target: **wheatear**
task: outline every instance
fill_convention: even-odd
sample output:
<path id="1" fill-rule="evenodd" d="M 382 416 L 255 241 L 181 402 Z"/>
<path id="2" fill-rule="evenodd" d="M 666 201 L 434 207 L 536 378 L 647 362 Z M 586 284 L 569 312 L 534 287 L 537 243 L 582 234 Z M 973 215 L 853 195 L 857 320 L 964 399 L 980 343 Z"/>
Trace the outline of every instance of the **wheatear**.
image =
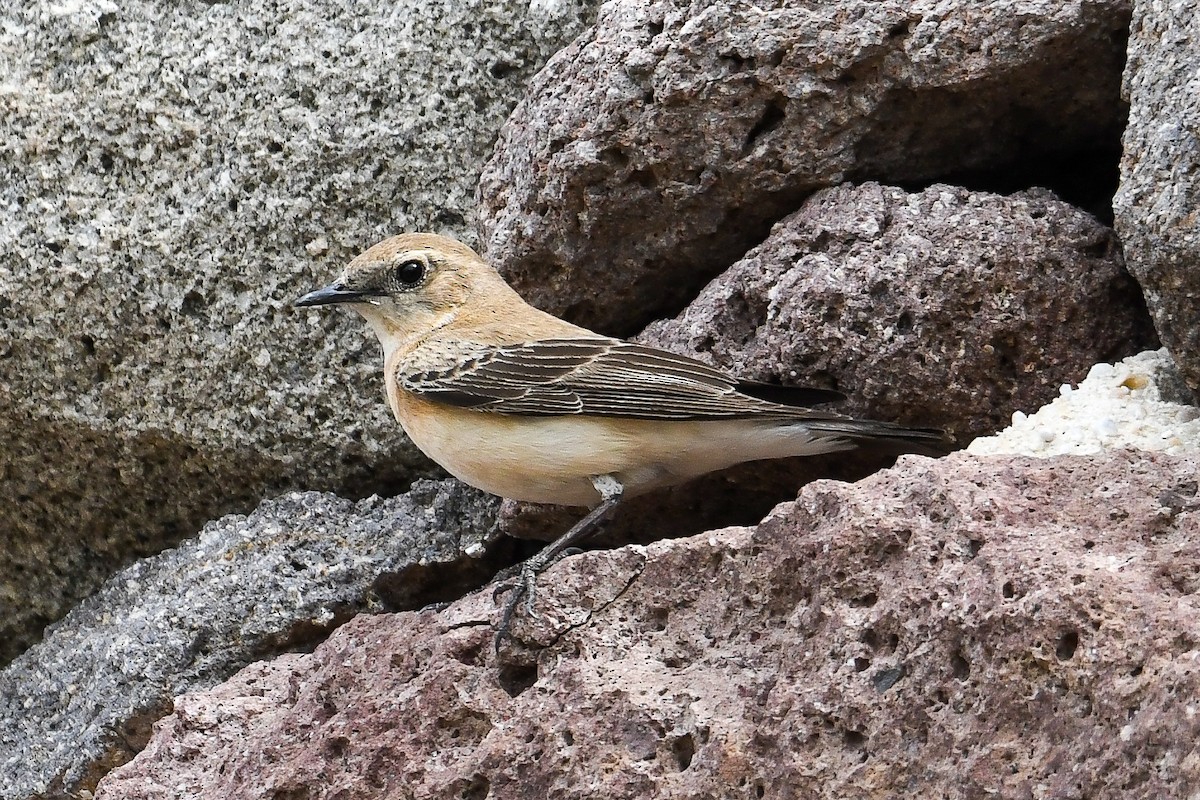
<path id="1" fill-rule="evenodd" d="M 951 441 L 943 431 L 859 420 L 808 406 L 841 398 L 835 391 L 786 388 L 742 381 L 692 358 L 596 334 L 529 306 L 484 260 L 463 244 L 433 234 L 405 234 L 380 242 L 350 262 L 335 283 L 297 299 L 295 306 L 347 304 L 366 319 L 383 345 L 388 402 L 406 433 L 423 452 L 463 482 L 502 497 L 533 502 L 595 507 L 585 519 L 526 563 L 500 626 L 502 636 L 521 595 L 530 607 L 536 575 L 609 516 L 622 498 L 675 484 L 745 461 L 834 452 L 873 442 L 888 442 L 900 448 L 939 449 Z"/>

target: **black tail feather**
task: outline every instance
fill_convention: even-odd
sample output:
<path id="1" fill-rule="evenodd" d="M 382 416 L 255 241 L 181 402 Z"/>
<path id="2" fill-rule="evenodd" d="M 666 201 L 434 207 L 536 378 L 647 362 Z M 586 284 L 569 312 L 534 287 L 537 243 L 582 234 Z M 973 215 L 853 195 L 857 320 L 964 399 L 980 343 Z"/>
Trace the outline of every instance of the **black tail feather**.
<path id="1" fill-rule="evenodd" d="M 933 428 L 914 428 L 890 423 L 846 418 L 840 419 L 806 421 L 805 425 L 814 432 L 832 434 L 846 438 L 859 447 L 878 447 L 935 456 L 944 455 L 956 449 L 956 439 L 952 434 L 944 430 Z"/>

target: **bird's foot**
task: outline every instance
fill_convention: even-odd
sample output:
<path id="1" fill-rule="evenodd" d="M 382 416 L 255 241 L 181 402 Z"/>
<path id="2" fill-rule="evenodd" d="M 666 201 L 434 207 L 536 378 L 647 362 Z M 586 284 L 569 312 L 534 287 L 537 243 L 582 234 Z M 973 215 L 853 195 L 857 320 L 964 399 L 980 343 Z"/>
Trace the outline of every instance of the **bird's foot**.
<path id="1" fill-rule="evenodd" d="M 577 548 L 564 549 L 560 552 L 551 552 L 552 548 L 548 547 L 519 565 L 519 570 L 515 576 L 516 580 L 506 586 L 497 587 L 493 594 L 494 599 L 507 588 L 510 592 L 495 635 L 495 647 L 498 651 L 504 639 L 509 637 L 514 616 L 518 607 L 523 603 L 525 615 L 530 618 L 537 619 L 534 607 L 538 576 L 555 563 L 568 556 L 580 552 Z"/>
<path id="2" fill-rule="evenodd" d="M 537 578 L 545 570 L 566 556 L 579 550 L 573 546 L 591 535 L 614 512 L 622 497 L 623 486 L 610 476 L 599 476 L 592 480 L 602 498 L 601 503 L 567 532 L 520 565 L 519 577 L 511 586 L 511 590 L 495 634 L 494 645 L 498 653 L 504 640 L 510 636 L 512 623 L 517 608 L 523 600 L 527 616 L 535 619 L 534 605 Z M 493 593 L 494 600 L 505 587 L 500 586 Z M 507 574 L 502 580 L 508 580 Z"/>

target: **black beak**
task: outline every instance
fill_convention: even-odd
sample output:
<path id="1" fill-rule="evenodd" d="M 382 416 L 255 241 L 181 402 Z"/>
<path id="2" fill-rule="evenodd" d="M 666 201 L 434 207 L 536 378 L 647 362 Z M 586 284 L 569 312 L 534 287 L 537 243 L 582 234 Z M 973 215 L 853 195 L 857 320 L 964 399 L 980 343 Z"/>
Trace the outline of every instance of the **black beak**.
<path id="1" fill-rule="evenodd" d="M 298 307 L 306 307 L 345 303 L 361 302 L 369 295 L 366 293 L 347 289 L 338 282 L 325 287 L 309 293 L 294 301 L 293 306 Z"/>

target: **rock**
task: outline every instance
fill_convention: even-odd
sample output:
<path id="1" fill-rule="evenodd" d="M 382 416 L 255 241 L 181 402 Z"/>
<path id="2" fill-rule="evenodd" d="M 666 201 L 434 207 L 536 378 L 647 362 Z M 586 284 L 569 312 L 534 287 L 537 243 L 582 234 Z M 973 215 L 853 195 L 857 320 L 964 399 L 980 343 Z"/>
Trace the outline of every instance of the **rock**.
<path id="1" fill-rule="evenodd" d="M 1130 105 L 1129 120 L 1124 134 L 1120 187 L 1113 202 L 1116 222 L 1128 264 L 1141 283 L 1164 345 L 1171 352 L 1193 394 L 1194 402 L 1200 403 L 1200 260 L 1200 240 L 1197 236 L 1197 221 L 1200 217 L 1200 42 L 1196 37 L 1196 4 L 1187 1 L 1148 2 L 1134 2 L 1134 15 L 1123 92 Z"/>
<path id="2" fill-rule="evenodd" d="M 1154 344 L 1153 333 L 1136 285 L 1124 269 L 1113 231 L 1041 189 L 1003 197 L 939 184 L 915 193 L 871 183 L 822 190 L 776 226 L 766 241 L 710 284 L 678 318 L 652 324 L 640 340 L 692 355 L 756 381 L 835 388 L 849 396 L 837 409 L 851 415 L 954 429 L 961 443 L 1003 427 L 1013 412 L 1050 401 L 1064 382 L 1080 380 L 1094 362 L 1122 357 Z"/>
<path id="3" fill-rule="evenodd" d="M 0 800 L 34 797 L 75 797 L 94 788 L 99 778 L 143 748 L 155 720 L 171 711 L 174 695 L 213 687 L 250 662 L 310 646 L 358 612 L 413 607 L 456 597 L 483 582 L 496 568 L 496 554 L 481 558 L 496 539 L 495 519 L 498 502 L 454 481 L 419 481 L 409 493 L 389 500 L 374 498 L 355 503 L 320 493 L 295 493 L 264 503 L 249 517 L 234 515 L 208 525 L 197 538 L 124 570 L 47 631 L 47 636 L 0 672 Z"/>
<path id="4" fill-rule="evenodd" d="M 0 439 L 0 663 L 5 663 L 119 566 L 178 542 L 221 514 L 252 509 L 261 497 L 299 486 L 358 496 L 395 490 L 431 467 L 404 439 L 383 402 L 378 347 L 357 318 L 291 311 L 290 301 L 329 280 L 359 250 L 402 229 L 425 228 L 466 236 L 473 230 L 473 191 L 496 132 L 534 71 L 593 14 L 594 1 L 414 4 L 361 7 L 325 0 L 193 4 L 178 8 L 145 1 L 76 0 L 55 4 L 8 3 L 0 13 L 0 208 Z"/>
<path id="5" fill-rule="evenodd" d="M 542 577 L 535 619 L 519 618 L 515 641 L 496 656 L 490 643 L 499 608 L 487 590 L 443 610 L 355 618 L 310 653 L 252 665 L 218 688 L 179 697 L 142 754 L 101 781 L 95 798 L 410 797 L 879 797 L 901 795 L 968 797 L 1183 797 L 1200 783 L 1200 765 L 1193 752 L 1200 722 L 1187 706 L 1200 690 L 1200 646 L 1194 623 L 1200 586 L 1200 508 L 1194 480 L 1200 457 L 1121 451 L 1097 457 L 903 459 L 897 467 L 857 484 L 816 482 L 758 526 L 568 558 Z"/>
<path id="6" fill-rule="evenodd" d="M 1034 408 L 1054 397 L 1065 382 L 1079 380 L 1098 359 L 1117 357 L 1155 343 L 1154 335 L 1135 282 L 1126 274 L 1112 230 L 1040 189 L 1004 197 L 941 185 L 914 193 L 873 183 L 822 190 L 774 228 L 767 240 L 707 286 L 678 318 L 651 324 L 638 340 L 708 361 L 735 374 L 775 383 L 820 385 L 846 391 L 848 399 L 833 408 L 858 416 L 954 428 L 962 444 L 1003 427 L 1017 409 Z M 824 476 L 855 481 L 893 462 L 896 454 L 868 452 L 747 465 L 627 504 L 606 528 L 603 542 L 616 545 L 698 533 L 716 526 L 753 524 L 807 482 Z M 583 512 L 508 503 L 502 515 L 502 530 L 522 538 L 553 539 Z"/>
<path id="7" fill-rule="evenodd" d="M 1096 364 L 1077 388 L 1065 383 L 1060 389 L 1060 396 L 1031 415 L 1014 411 L 1012 424 L 999 434 L 974 440 L 967 450 L 977 455 L 1020 454 L 1041 456 L 1094 454 L 1118 447 L 1133 447 L 1140 450 L 1161 451 L 1174 455 L 1200 450 L 1200 410 L 1184 400 L 1187 389 L 1165 349 L 1137 354 L 1116 364 Z"/>
<path id="8" fill-rule="evenodd" d="M 1131 5 L 1123 0 L 1064 4 L 1035 0 L 980 6 L 930 0 L 781 4 L 769 9 L 744 1 L 617 0 L 604 5 L 595 27 L 552 58 L 504 127 L 479 188 L 481 239 L 491 260 L 533 304 L 609 334 L 629 336 L 656 317 L 677 313 L 698 289 L 765 237 L 771 225 L 791 212 L 814 190 L 849 180 L 912 183 L 992 172 L 1002 184 L 1021 174 L 1025 186 L 1042 184 L 1054 161 L 1088 150 L 1115 151 L 1125 115 L 1118 93 Z"/>

